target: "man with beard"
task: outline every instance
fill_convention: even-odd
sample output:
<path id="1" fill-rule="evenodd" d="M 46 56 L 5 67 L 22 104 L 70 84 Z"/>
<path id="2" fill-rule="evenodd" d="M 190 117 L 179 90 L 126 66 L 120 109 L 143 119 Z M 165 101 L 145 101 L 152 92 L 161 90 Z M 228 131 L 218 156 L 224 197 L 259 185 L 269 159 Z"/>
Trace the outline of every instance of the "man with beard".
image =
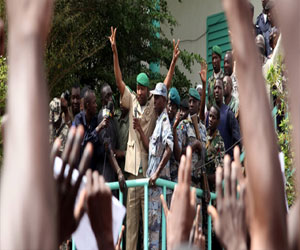
<path id="1" fill-rule="evenodd" d="M 215 102 L 213 96 L 214 82 L 215 84 L 216 79 L 219 79 L 224 77 L 224 74 L 221 68 L 222 50 L 219 46 L 215 45 L 217 46 L 213 46 L 212 51 L 212 58 L 213 72 L 212 76 L 208 79 L 208 84 L 207 88 L 208 92 L 208 98 L 207 109 L 209 110 L 212 105 L 216 103 Z"/>
<path id="2" fill-rule="evenodd" d="M 125 170 L 129 175 L 128 179 L 130 180 L 144 178 L 148 167 L 149 138 L 152 134 L 154 129 L 157 116 L 154 109 L 154 97 L 149 90 L 149 78 L 145 73 L 141 73 L 136 77 L 137 86 L 137 93 L 131 92 L 128 89 L 122 79 L 122 74 L 120 69 L 117 49 L 116 44 L 116 29 L 111 28 L 111 36 L 109 37 L 113 53 L 114 69 L 116 83 L 121 95 L 121 104 L 129 110 L 129 133 L 126 153 Z M 140 211 L 144 212 L 144 192 L 143 187 L 137 187 L 133 188 L 129 188 L 127 199 L 127 212 L 126 223 L 127 227 L 126 240 L 126 250 L 132 250 L 136 249 L 137 243 L 139 222 L 140 218 Z M 170 89 L 172 78 L 174 73 L 176 62 L 180 53 L 179 48 L 179 40 L 175 46 L 175 42 L 173 39 L 173 56 L 169 70 L 164 83 L 167 89 Z"/>

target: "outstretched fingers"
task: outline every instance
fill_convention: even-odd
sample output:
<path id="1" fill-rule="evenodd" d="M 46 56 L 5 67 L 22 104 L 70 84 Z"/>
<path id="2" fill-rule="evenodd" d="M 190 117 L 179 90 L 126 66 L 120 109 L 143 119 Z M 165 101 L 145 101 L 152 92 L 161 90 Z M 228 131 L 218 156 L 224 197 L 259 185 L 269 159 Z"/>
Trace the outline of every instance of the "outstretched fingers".
<path id="1" fill-rule="evenodd" d="M 50 167 L 53 168 L 55 160 L 55 159 L 58 155 L 60 146 L 61 146 L 61 141 L 58 137 L 54 142 L 51 150 L 50 157 Z"/>
<path id="2" fill-rule="evenodd" d="M 93 147 L 91 143 L 89 142 L 86 146 L 84 150 L 84 152 L 80 162 L 79 169 L 79 175 L 77 179 L 74 188 L 74 192 L 75 190 L 76 194 L 80 186 L 82 179 L 86 172 L 88 168 L 89 167 L 93 152 Z"/>
<path id="3" fill-rule="evenodd" d="M 76 128 L 75 127 L 71 127 L 68 134 L 67 139 L 64 150 L 62 154 L 62 164 L 61 171 L 57 180 L 59 181 L 57 182 L 62 182 L 64 179 L 64 175 L 66 164 L 68 163 L 70 155 L 72 149 L 75 136 L 76 130 Z"/>

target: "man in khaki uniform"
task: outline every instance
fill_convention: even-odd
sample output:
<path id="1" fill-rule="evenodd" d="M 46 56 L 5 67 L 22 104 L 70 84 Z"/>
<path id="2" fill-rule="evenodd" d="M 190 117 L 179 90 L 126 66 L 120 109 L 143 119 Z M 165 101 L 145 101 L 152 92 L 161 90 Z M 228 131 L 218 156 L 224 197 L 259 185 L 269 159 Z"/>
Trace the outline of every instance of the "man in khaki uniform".
<path id="1" fill-rule="evenodd" d="M 122 105 L 129 110 L 129 133 L 126 153 L 125 170 L 129 174 L 128 180 L 145 178 L 148 165 L 148 161 L 149 139 L 153 132 L 157 117 L 154 108 L 154 97 L 149 91 L 149 77 L 144 73 L 140 73 L 137 77 L 137 93 L 130 92 L 123 81 L 121 71 L 119 65 L 116 43 L 116 29 L 111 28 L 112 35 L 109 37 L 113 53 L 114 65 L 114 69 L 117 86 L 120 92 Z M 140 215 L 140 211 L 144 209 L 144 191 L 142 187 L 136 188 L 129 188 L 127 200 L 127 217 L 126 250 L 132 250 L 136 249 L 138 236 L 138 231 Z M 164 82 L 168 90 L 170 87 L 176 63 L 180 52 L 178 48 L 179 40 L 175 46 L 175 41 L 173 41 L 174 50 L 173 53 L 173 57 L 169 71 Z"/>

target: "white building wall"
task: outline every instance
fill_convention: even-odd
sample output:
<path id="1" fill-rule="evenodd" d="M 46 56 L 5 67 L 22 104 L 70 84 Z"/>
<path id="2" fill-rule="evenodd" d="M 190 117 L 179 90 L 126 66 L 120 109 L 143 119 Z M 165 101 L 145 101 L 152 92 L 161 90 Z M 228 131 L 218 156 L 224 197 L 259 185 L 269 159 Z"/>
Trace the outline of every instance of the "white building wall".
<path id="1" fill-rule="evenodd" d="M 178 25 L 174 28 L 174 32 L 172 37 L 166 26 L 162 25 L 162 28 L 169 38 L 181 39 L 180 46 L 181 49 L 186 49 L 187 51 L 200 54 L 206 60 L 206 17 L 223 11 L 222 6 L 221 0 L 182 0 L 182 3 L 179 3 L 178 0 L 168 0 L 169 9 L 177 21 Z M 200 83 L 200 78 L 198 74 L 200 70 L 200 64 L 196 63 L 196 64 L 192 66 L 192 74 L 184 70 L 187 77 L 191 80 L 192 84 Z M 262 10 L 261 4 L 261 0 L 250 0 L 254 6 L 254 22 L 257 16 Z M 180 60 L 178 62 L 178 66 L 183 70 L 182 64 Z M 162 73 L 166 73 L 166 69 L 162 69 Z"/>

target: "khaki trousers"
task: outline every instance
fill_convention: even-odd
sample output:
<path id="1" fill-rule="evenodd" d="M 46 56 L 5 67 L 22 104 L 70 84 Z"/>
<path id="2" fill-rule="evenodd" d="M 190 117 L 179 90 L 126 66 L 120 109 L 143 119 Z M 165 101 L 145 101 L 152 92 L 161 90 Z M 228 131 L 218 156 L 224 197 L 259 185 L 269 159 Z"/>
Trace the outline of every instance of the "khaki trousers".
<path id="1" fill-rule="evenodd" d="M 137 187 L 128 189 L 127 202 L 126 231 L 126 250 L 136 250 L 137 248 L 138 234 L 140 218 L 140 213 L 142 210 L 143 218 L 144 220 L 144 187 Z M 131 180 L 144 178 L 142 174 L 140 174 L 137 176 L 130 174 L 127 180 Z"/>

